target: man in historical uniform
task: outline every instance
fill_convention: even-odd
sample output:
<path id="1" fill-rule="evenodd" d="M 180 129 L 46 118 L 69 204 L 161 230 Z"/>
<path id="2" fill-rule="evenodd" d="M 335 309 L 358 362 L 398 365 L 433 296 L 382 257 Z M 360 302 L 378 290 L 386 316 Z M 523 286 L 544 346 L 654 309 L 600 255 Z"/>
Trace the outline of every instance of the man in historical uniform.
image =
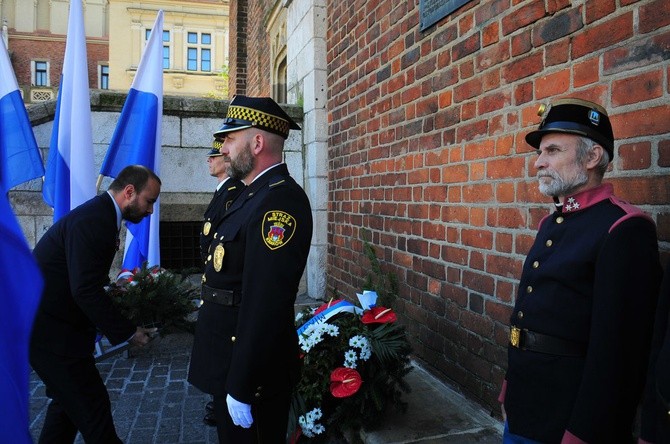
<path id="1" fill-rule="evenodd" d="M 215 140 L 212 149 L 208 152 L 207 163 L 210 176 L 217 178 L 218 182 L 215 192 L 204 214 L 204 219 L 201 233 L 200 234 L 200 251 L 203 262 L 206 266 L 207 261 L 212 259 L 209 248 L 215 233 L 212 227 L 217 226 L 221 218 L 236 196 L 244 189 L 245 185 L 240 181 L 229 177 L 227 173 L 228 164 L 224 159 L 220 151 L 221 142 Z M 206 404 L 206 410 L 203 422 L 208 425 L 212 426 L 216 426 L 216 420 L 213 411 L 214 405 L 212 400 Z"/>
<path id="2" fill-rule="evenodd" d="M 292 388 L 299 374 L 298 343 L 294 322 L 294 303 L 309 251 L 312 232 L 311 208 L 304 192 L 289 174 L 283 159 L 283 147 L 290 130 L 300 128 L 272 99 L 237 96 L 231 102 L 223 126 L 213 136 L 222 143 L 220 151 L 229 163 L 228 173 L 232 178 L 242 180 L 247 186 L 228 209 L 214 229 L 215 235 L 210 246 L 211 259 L 207 263 L 203 277 L 202 296 L 203 301 L 197 324 L 188 380 L 202 391 L 213 394 L 218 435 L 221 443 L 277 443 L 285 441 Z"/>
<path id="3" fill-rule="evenodd" d="M 642 211 L 614 196 L 612 184 L 602 184 L 602 178 L 614 154 L 614 138 L 607 112 L 600 105 L 577 99 L 564 99 L 541 111 L 543 118 L 539 128 L 526 136 L 526 141 L 537 150 L 536 168 L 540 192 L 554 199 L 556 210 L 541 221 L 537 237 L 526 258 L 512 315 L 507 373 L 500 398 L 506 418 L 504 443 L 627 443 L 632 441 L 632 428 L 643 385 L 661 273 L 655 225 Z"/>

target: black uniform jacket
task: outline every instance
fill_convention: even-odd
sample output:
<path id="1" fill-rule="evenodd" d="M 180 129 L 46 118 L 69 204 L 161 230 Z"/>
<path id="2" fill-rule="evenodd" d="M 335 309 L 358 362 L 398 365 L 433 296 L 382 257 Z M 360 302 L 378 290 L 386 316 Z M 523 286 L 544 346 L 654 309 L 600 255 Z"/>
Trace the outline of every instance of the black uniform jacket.
<path id="1" fill-rule="evenodd" d="M 30 346 L 45 349 L 62 356 L 82 357 L 91 356 L 94 350 L 97 327 L 114 345 L 127 340 L 134 334 L 136 328 L 115 307 L 103 287 L 109 283 L 109 271 L 118 246 L 117 218 L 113 201 L 109 194 L 105 192 L 80 205 L 55 223 L 43 236 L 34 249 L 33 253 L 43 274 L 45 285 L 42 298 L 34 323 Z"/>
<path id="2" fill-rule="evenodd" d="M 641 425 L 641 438 L 648 442 L 661 444 L 670 442 L 670 297 L 670 258 L 666 266 L 659 298 L 654 330 L 646 390 L 642 408 Z"/>
<path id="3" fill-rule="evenodd" d="M 285 164 L 280 164 L 267 171 L 248 186 L 229 208 L 216 228 L 210 249 L 215 257 L 206 264 L 203 280 L 205 285 L 213 288 L 241 292 L 241 302 L 235 306 L 227 306 L 205 301 L 199 311 L 188 380 L 202 391 L 218 395 L 229 394 L 239 401 L 249 404 L 280 391 L 285 391 L 296 379 L 299 365 L 297 336 L 294 324 L 294 304 L 300 280 L 306 264 L 312 233 L 312 221 L 310 204 L 302 188 L 290 177 Z"/>
<path id="4" fill-rule="evenodd" d="M 559 356 L 509 346 L 504 403 L 511 433 L 547 443 L 559 443 L 564 435 L 591 443 L 623 443 L 632 440 L 632 426 L 644 381 L 653 321 L 661 275 L 655 224 L 638 209 L 619 200 L 612 195 L 612 185 L 605 184 L 567 198 L 562 212 L 557 211 L 543 220 L 535 241 L 525 261 L 511 321 L 511 325 L 584 346 L 583 356 Z"/>
<path id="5" fill-rule="evenodd" d="M 205 262 L 209 254 L 209 247 L 214 234 L 214 229 L 220 222 L 223 215 L 237 196 L 246 186 L 241 181 L 230 178 L 226 178 L 223 183 L 214 194 L 204 214 L 204 220 L 200 236 L 200 250 L 203 262 Z"/>

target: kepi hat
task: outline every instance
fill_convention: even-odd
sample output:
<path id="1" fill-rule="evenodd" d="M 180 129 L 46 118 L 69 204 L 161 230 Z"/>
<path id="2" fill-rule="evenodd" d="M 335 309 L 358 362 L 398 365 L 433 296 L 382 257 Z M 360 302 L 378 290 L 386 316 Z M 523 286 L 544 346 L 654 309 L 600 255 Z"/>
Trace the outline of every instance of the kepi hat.
<path id="1" fill-rule="evenodd" d="M 222 155 L 222 154 L 219 149 L 220 148 L 220 144 L 216 145 L 218 146 L 213 146 L 212 148 L 207 154 L 208 157 L 217 157 Z"/>
<path id="2" fill-rule="evenodd" d="M 253 127 L 277 134 L 286 139 L 290 129 L 294 129 L 301 130 L 300 126 L 288 116 L 284 110 L 272 99 L 268 97 L 249 97 L 240 95 L 236 95 L 231 102 L 228 108 L 226 116 L 222 127 L 212 135 L 216 138 L 224 138 L 227 133 Z"/>
<path id="3" fill-rule="evenodd" d="M 534 148 L 539 148 L 543 136 L 548 133 L 568 133 L 587 137 L 603 147 L 609 155 L 610 162 L 614 156 L 614 138 L 611 124 L 606 110 L 601 106 L 595 103 L 575 98 L 568 98 L 555 101 L 549 105 L 541 105 L 538 110 L 538 115 L 542 116 L 542 120 L 537 130 L 528 133 L 525 137 L 526 142 Z"/>

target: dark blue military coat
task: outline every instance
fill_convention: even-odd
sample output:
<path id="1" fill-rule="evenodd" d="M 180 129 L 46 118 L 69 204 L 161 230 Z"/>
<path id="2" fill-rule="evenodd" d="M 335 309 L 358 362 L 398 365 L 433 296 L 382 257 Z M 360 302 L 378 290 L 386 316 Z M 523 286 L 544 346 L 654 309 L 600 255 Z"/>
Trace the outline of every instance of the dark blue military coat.
<path id="1" fill-rule="evenodd" d="M 655 224 L 636 208 L 622 202 L 613 196 L 611 185 L 606 184 L 568 197 L 562 211 L 557 211 L 543 220 L 535 241 L 525 261 L 511 323 L 513 327 L 542 335 L 551 346 L 571 351 L 572 356 L 536 351 L 509 345 L 504 403 L 511 433 L 547 443 L 560 442 L 565 433 L 590 443 L 610 443 L 629 442 L 632 437 L 632 426 L 643 383 L 661 274 Z"/>
<path id="2" fill-rule="evenodd" d="M 245 187 L 244 183 L 236 179 L 226 178 L 221 186 L 217 189 L 204 214 L 204 220 L 200 236 L 200 251 L 203 262 L 206 262 L 209 254 L 209 247 L 214 234 L 214 229 L 220 222 L 223 215 L 237 196 Z"/>
<path id="3" fill-rule="evenodd" d="M 279 391 L 286 391 L 295 380 L 299 366 L 297 336 L 294 324 L 294 304 L 300 280 L 306 264 L 312 233 L 312 221 L 310 204 L 303 190 L 290 176 L 286 164 L 280 164 L 267 171 L 248 186 L 235 200 L 216 227 L 210 249 L 213 258 L 206 263 L 203 283 L 210 288 L 231 291 L 240 296 L 240 303 L 233 306 L 223 305 L 205 300 L 199 312 L 189 373 L 189 381 L 202 391 L 216 395 L 229 394 L 239 401 L 248 404 Z"/>

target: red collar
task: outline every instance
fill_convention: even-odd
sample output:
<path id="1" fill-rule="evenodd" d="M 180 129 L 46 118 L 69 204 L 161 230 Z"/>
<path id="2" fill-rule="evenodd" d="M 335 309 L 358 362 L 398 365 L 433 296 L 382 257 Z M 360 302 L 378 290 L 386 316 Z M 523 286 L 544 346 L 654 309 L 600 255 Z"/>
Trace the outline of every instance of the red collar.
<path id="1" fill-rule="evenodd" d="M 605 183 L 593 188 L 588 189 L 566 197 L 564 201 L 562 212 L 567 213 L 585 209 L 611 197 L 613 194 L 613 185 L 609 183 Z"/>

